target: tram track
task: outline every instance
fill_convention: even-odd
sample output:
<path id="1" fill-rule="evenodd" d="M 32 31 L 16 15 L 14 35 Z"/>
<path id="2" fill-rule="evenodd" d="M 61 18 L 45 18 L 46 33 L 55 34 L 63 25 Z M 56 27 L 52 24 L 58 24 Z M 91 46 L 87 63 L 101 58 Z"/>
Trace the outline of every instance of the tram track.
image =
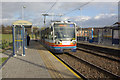
<path id="1" fill-rule="evenodd" d="M 91 51 L 93 50 L 88 50 L 83 48 L 77 47 L 77 50 L 79 50 L 93 55 L 107 59 L 113 61 L 119 62 L 120 64 L 120 60 L 119 57 L 117 57 L 110 55 L 103 54 L 99 52 Z"/>
<path id="2" fill-rule="evenodd" d="M 71 60 L 73 60 L 73 59 L 75 60 L 73 63 L 77 63 L 77 62 L 80 62 L 81 65 L 81 63 L 90 68 L 90 69 L 96 69 L 97 71 L 94 73 L 97 74 L 97 75 L 94 76 L 97 76 L 97 77 L 90 77 L 90 75 L 87 75 L 87 77 L 84 76 L 85 78 L 98 78 L 98 77 L 101 77 L 98 75 L 98 73 L 100 74 L 102 72 L 104 75 L 107 75 L 108 78 L 108 75 L 109 75 L 109 78 L 113 77 L 112 78 L 117 78 L 117 79 L 120 78 L 120 76 L 113 73 L 96 65 L 89 62 L 76 56 L 69 53 L 67 53 L 63 55 L 64 56 L 67 55 L 67 57 L 71 57 Z M 64 63 L 68 64 L 68 65 L 73 65 L 71 64 L 70 63 L 68 64 L 68 62 L 66 63 L 65 59 L 62 59 L 62 61 L 64 61 Z M 85 75 L 84 73 L 83 74 L 79 70 L 78 68 L 76 70 L 78 70 L 80 74 Z M 60 60 L 62 57 L 59 56 L 59 55 L 56 55 L 57 57 L 59 57 Z M 93 75 L 93 74 L 90 74 Z M 79 65 L 77 64 L 77 65 Z M 97 72 L 97 71 L 99 71 Z M 61 55 L 62 56 L 62 55 Z M 74 67 L 75 68 L 75 67 Z M 88 71 L 89 72 L 89 71 Z M 100 72 L 100 73 L 99 73 Z M 89 73 L 88 73 L 89 74 Z M 102 77 L 103 77 L 103 76 Z M 106 77 L 105 78 L 106 78 Z"/>
<path id="3" fill-rule="evenodd" d="M 87 80 L 87 76 L 86 78 L 83 74 L 80 73 L 74 68 L 68 64 L 61 58 L 57 55 L 54 55 L 60 60 L 71 69 L 77 74 L 84 80 Z"/>
<path id="4" fill-rule="evenodd" d="M 105 55 L 117 58 L 120 58 L 120 53 L 119 55 L 120 51 L 119 49 L 113 49 L 111 48 L 98 46 L 85 44 L 79 43 L 77 43 L 77 46 L 80 48 L 88 50 L 99 53 L 102 55 Z"/>

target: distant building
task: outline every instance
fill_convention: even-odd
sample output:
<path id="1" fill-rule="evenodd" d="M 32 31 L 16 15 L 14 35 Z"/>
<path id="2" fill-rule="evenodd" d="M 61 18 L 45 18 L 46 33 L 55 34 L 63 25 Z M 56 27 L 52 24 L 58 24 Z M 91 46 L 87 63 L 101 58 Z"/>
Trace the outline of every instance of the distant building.
<path id="1" fill-rule="evenodd" d="M 119 28 L 120 26 L 120 22 L 117 22 L 112 25 L 118 25 Z"/>

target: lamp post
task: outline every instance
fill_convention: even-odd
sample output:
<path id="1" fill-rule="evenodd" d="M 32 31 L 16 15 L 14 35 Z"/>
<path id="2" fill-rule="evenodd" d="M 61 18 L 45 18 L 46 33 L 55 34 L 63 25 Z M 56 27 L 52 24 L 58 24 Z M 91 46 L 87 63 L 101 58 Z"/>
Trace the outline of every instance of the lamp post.
<path id="1" fill-rule="evenodd" d="M 83 20 L 82 19 L 82 10 L 81 12 L 82 8 L 78 9 L 80 10 L 80 14 L 81 20 L 79 21 Z M 82 35 L 82 23 L 83 22 L 79 22 L 81 23 L 80 26 L 81 24 L 80 29 L 81 27 L 81 37 Z"/>
<path id="2" fill-rule="evenodd" d="M 24 20 L 24 10 L 26 7 L 27 6 L 22 6 L 22 20 Z"/>

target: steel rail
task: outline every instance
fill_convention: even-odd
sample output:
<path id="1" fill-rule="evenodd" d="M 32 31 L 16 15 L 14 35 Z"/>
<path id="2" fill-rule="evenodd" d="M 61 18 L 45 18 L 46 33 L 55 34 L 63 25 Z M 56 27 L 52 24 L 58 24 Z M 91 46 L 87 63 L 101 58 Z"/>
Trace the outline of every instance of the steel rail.
<path id="1" fill-rule="evenodd" d="M 75 69 L 68 64 L 62 59 L 60 58 L 56 55 L 55 56 L 60 60 L 71 69 L 84 80 L 88 80 L 87 79 L 84 75 L 80 73 Z"/>
<path id="2" fill-rule="evenodd" d="M 92 67 L 98 69 L 98 70 L 108 74 L 114 76 L 114 78 L 115 78 L 119 79 L 120 77 L 120 76 L 113 73 L 100 67 L 89 62 L 83 59 L 79 58 L 78 57 L 68 53 L 65 55 L 68 55 L 74 58 L 75 59 L 76 59 L 83 62 Z"/>
<path id="3" fill-rule="evenodd" d="M 103 55 L 97 54 L 98 52 L 92 51 L 93 50 L 89 50 L 82 48 L 78 47 L 77 50 L 80 50 L 91 54 L 99 57 L 103 57 L 103 58 L 107 59 L 118 62 L 120 63 L 120 60 L 118 59 L 117 59 Z M 99 52 L 99 53 L 100 53 L 101 52 Z"/>

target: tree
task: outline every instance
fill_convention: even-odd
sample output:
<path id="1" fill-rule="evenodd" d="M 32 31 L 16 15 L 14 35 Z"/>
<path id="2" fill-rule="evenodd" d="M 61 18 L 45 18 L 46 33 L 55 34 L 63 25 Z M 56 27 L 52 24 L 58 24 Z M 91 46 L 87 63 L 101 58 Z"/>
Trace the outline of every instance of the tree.
<path id="1" fill-rule="evenodd" d="M 2 26 L 2 34 L 6 33 L 5 32 L 5 26 L 4 25 L 0 25 Z"/>

